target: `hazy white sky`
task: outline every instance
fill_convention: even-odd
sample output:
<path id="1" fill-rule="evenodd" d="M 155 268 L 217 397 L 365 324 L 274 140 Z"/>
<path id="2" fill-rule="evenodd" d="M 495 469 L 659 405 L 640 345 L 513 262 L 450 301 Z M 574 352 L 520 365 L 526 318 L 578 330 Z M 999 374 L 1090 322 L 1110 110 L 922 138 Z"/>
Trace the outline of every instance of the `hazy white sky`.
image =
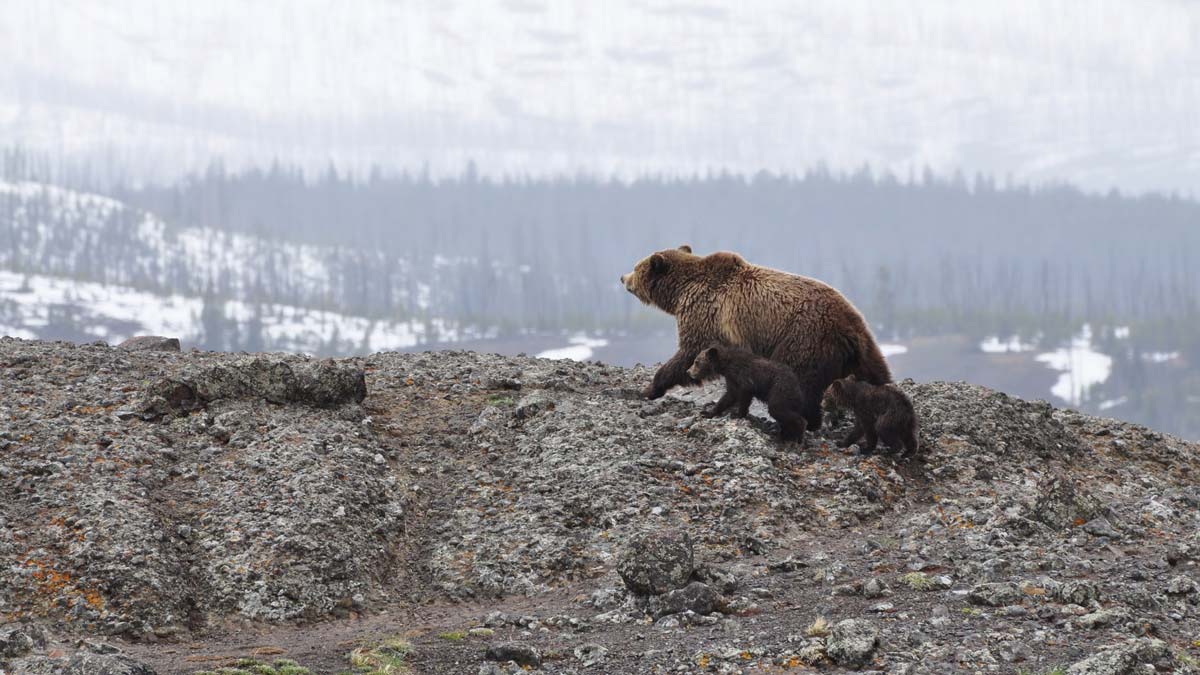
<path id="1" fill-rule="evenodd" d="M 458 171 L 469 158 L 491 173 L 702 171 L 708 168 L 801 171 L 819 162 L 846 169 L 866 164 L 904 174 L 920 167 L 1073 182 L 1091 189 L 1200 191 L 1200 3 L 1167 0 L 1048 2 L 913 1 L 745 2 L 660 1 L 542 2 L 537 0 L 418 2 L 281 0 L 184 2 L 68 0 L 40 3 L 0 1 L 0 138 L 73 157 L 107 156 L 147 177 L 171 176 L 222 154 L 235 165 L 279 157 L 312 165 L 386 165 Z"/>

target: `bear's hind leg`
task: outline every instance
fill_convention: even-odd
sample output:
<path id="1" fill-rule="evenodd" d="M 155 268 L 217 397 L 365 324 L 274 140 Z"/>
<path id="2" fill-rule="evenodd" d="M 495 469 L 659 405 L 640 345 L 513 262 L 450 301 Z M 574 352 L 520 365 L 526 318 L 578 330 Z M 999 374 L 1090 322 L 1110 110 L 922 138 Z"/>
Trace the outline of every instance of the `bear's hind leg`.
<path id="1" fill-rule="evenodd" d="M 781 438 L 783 442 L 795 441 L 802 445 L 807 425 L 807 421 L 793 405 L 776 401 L 771 401 L 768 406 L 768 412 L 780 425 Z"/>
<path id="2" fill-rule="evenodd" d="M 919 448 L 918 431 L 914 428 L 904 440 L 904 444 L 907 454 L 916 454 Z"/>
<path id="3" fill-rule="evenodd" d="M 893 413 L 888 413 L 879 418 L 877 425 L 878 435 L 895 454 L 907 454 L 915 451 L 916 446 L 914 425 L 906 421 L 906 416 Z"/>

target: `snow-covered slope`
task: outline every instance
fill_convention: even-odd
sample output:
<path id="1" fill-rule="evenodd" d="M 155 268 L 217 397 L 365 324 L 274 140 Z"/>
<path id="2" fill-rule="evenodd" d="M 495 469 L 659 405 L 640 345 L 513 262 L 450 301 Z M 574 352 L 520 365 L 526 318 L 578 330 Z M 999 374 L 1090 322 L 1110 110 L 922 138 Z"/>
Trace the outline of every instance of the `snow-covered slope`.
<path id="1" fill-rule="evenodd" d="M 205 298 L 175 294 L 163 295 L 131 288 L 43 275 L 21 274 L 0 270 L 0 336 L 37 339 L 101 340 L 115 344 L 131 336 L 151 334 L 180 337 L 187 346 L 209 345 L 214 336 L 205 335 Z M 257 305 L 238 300 L 215 301 L 215 311 L 225 319 L 221 346 L 231 348 L 345 355 L 407 348 L 420 345 L 492 337 L 492 333 L 463 330 L 444 320 L 381 320 L 282 304 L 266 303 Z"/>
<path id="2" fill-rule="evenodd" d="M 407 347 L 426 342 L 442 342 L 489 337 L 491 328 L 475 328 L 430 313 L 431 307 L 454 306 L 446 298 L 460 292 L 456 284 L 476 261 L 438 256 L 416 275 L 410 261 L 373 252 L 279 242 L 202 227 L 178 227 L 112 198 L 43 184 L 0 182 L 0 335 L 54 339 L 118 341 L 132 335 L 150 333 L 178 336 L 190 343 L 217 349 L 249 348 L 346 354 Z M 506 270 L 492 266 L 499 279 Z"/>
<path id="3" fill-rule="evenodd" d="M 379 164 L 458 172 L 473 157 L 484 171 L 550 172 L 580 168 L 597 172 L 702 171 L 709 168 L 802 170 L 822 160 L 837 168 L 858 167 L 981 171 L 1031 180 L 1062 179 L 1095 189 L 1172 190 L 1195 194 L 1200 174 L 1200 5 L 1169 0 L 1064 2 L 914 2 L 857 0 L 718 2 L 678 0 L 435 2 L 292 0 L 177 2 L 64 0 L 53 3 L 7 3 L 0 19 L 0 136 L 28 147 L 125 163 L 138 177 L 162 179 L 223 154 L 233 163 L 295 160 L 313 167 Z"/>
<path id="4" fill-rule="evenodd" d="M 33 182 L 0 183 L 0 199 L 8 199 L 0 223 L 0 236 L 7 235 L 7 246 L 0 247 L 0 268 L 145 288 L 155 291 L 203 292 L 216 285 L 222 293 L 248 299 L 255 278 L 275 273 L 287 275 L 286 284 L 297 297 L 317 298 L 331 287 L 330 249 L 279 242 L 268 242 L 252 237 L 201 227 L 170 228 L 155 215 L 130 207 L 109 197 Z"/>

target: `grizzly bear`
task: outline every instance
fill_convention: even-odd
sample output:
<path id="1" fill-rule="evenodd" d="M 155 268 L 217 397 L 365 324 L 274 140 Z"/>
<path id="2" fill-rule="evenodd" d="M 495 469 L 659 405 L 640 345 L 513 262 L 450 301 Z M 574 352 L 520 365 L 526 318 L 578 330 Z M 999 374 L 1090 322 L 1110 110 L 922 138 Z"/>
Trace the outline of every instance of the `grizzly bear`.
<path id="1" fill-rule="evenodd" d="M 820 404 L 824 390 L 833 380 L 851 374 L 876 385 L 890 382 L 892 378 L 886 362 L 862 315 L 841 293 L 820 281 L 748 263 L 736 253 L 720 252 L 704 256 L 693 255 L 689 246 L 656 252 L 637 263 L 632 272 L 621 276 L 621 282 L 637 299 L 677 317 L 678 351 L 657 372 L 642 394 L 651 399 L 663 396 L 670 388 L 692 382 L 686 372 L 700 351 L 713 342 L 744 347 L 756 354 L 792 367 L 804 391 L 804 415 L 811 430 L 821 426 Z"/>
<path id="2" fill-rule="evenodd" d="M 707 417 L 718 416 L 736 404 L 736 417 L 747 417 L 753 398 L 758 398 L 767 404 L 769 414 L 780 424 L 781 438 L 784 442 L 792 440 L 803 443 L 806 421 L 803 415 L 804 406 L 803 391 L 795 373 L 788 366 L 756 356 L 744 348 L 715 344 L 700 352 L 686 373 L 698 383 L 723 375 L 727 390 L 713 408 L 705 410 L 702 414 Z"/>
<path id="3" fill-rule="evenodd" d="M 918 422 L 911 399 L 894 384 L 876 385 L 858 381 L 854 374 L 831 383 L 825 394 L 825 403 L 853 411 L 856 423 L 842 442 L 847 447 L 855 443 L 865 435 L 867 444 L 863 447 L 863 454 L 870 454 L 874 452 L 880 439 L 894 451 L 903 450 L 905 454 L 914 453 L 918 448 Z"/>

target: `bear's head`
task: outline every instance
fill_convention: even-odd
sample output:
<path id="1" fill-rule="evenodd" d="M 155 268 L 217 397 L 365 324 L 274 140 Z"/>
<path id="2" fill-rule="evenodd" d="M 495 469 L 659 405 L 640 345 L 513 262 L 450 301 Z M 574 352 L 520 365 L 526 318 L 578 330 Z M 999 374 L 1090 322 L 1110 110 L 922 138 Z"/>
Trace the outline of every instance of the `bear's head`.
<path id="1" fill-rule="evenodd" d="M 704 350 L 699 353 L 686 373 L 695 381 L 700 382 L 714 378 L 719 375 L 720 354 L 720 347 L 713 345 Z"/>
<path id="2" fill-rule="evenodd" d="M 638 262 L 631 273 L 621 275 L 620 279 L 626 290 L 632 294 L 645 304 L 652 305 L 669 313 L 674 313 L 676 303 L 681 289 L 687 281 L 688 275 L 686 269 L 693 266 L 700 259 L 693 254 L 690 246 L 685 245 L 675 249 L 669 249 L 656 252 Z"/>
<path id="3" fill-rule="evenodd" d="M 833 381 L 827 388 L 824 393 L 822 400 L 822 409 L 832 412 L 849 408 L 850 404 L 850 391 L 854 383 L 857 381 L 855 375 L 852 374 L 844 378 Z"/>

